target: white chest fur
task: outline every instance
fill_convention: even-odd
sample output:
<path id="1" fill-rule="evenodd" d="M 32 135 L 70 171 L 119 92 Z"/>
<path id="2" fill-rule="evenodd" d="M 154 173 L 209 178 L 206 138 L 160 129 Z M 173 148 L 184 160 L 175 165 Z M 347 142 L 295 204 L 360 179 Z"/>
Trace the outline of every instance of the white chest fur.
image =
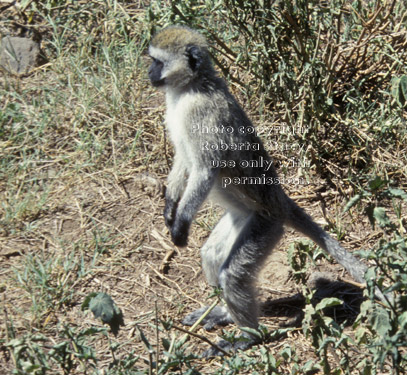
<path id="1" fill-rule="evenodd" d="M 167 107 L 166 120 L 168 129 L 171 135 L 177 138 L 184 137 L 191 129 L 191 124 L 187 121 L 192 110 L 196 105 L 197 102 L 199 101 L 196 94 L 186 94 L 178 95 L 168 91 L 166 97 Z"/>
<path id="2" fill-rule="evenodd" d="M 192 133 L 191 112 L 196 106 L 199 101 L 198 94 L 186 94 L 178 95 L 172 92 L 167 92 L 166 97 L 167 106 L 166 119 L 166 125 L 170 135 L 171 141 L 173 142 L 177 156 L 182 157 L 187 164 L 191 165 L 196 156 L 196 151 L 193 150 L 190 140 Z"/>

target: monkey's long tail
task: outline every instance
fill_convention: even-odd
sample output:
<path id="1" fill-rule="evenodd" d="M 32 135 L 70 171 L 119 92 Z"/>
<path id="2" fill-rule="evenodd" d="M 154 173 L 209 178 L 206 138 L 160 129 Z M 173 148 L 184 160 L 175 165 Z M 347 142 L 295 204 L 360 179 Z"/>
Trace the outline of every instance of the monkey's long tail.
<path id="1" fill-rule="evenodd" d="M 287 224 L 310 238 L 317 244 L 333 257 L 348 271 L 355 281 L 361 283 L 365 283 L 364 277 L 367 267 L 351 254 L 347 251 L 334 239 L 317 224 L 313 220 L 308 214 L 287 196 L 289 208 L 290 207 L 287 217 Z"/>

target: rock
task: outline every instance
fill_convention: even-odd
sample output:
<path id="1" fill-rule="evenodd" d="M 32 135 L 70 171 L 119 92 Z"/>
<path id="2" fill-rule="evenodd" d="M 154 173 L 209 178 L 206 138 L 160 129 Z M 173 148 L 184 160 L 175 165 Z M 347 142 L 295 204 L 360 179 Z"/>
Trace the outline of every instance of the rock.
<path id="1" fill-rule="evenodd" d="M 2 39 L 0 49 L 0 66 L 7 71 L 14 74 L 23 75 L 29 73 L 34 68 L 40 65 L 41 60 L 39 43 L 27 38 L 19 37 L 13 37 L 7 36 Z"/>

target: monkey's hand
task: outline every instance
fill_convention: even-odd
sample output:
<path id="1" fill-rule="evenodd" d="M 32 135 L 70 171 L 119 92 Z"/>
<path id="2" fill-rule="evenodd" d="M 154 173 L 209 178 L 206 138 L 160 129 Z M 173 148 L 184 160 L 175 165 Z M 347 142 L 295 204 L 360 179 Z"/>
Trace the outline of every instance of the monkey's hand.
<path id="1" fill-rule="evenodd" d="M 178 200 L 174 200 L 168 196 L 166 196 L 165 200 L 164 217 L 166 226 L 171 230 L 172 227 L 174 222 L 178 205 L 179 201 L 179 198 Z"/>
<path id="2" fill-rule="evenodd" d="M 174 200 L 168 197 L 166 197 L 164 213 L 165 223 L 170 231 L 173 243 L 177 246 L 183 247 L 187 245 L 187 241 L 189 232 L 189 228 L 192 220 L 180 217 L 177 217 L 177 211 L 179 200 Z"/>
<path id="3" fill-rule="evenodd" d="M 191 220 L 180 217 L 176 217 L 171 227 L 169 228 L 171 233 L 172 240 L 175 245 L 181 247 L 185 247 L 187 244 L 188 236 L 189 232 L 189 228 L 191 224 Z"/>

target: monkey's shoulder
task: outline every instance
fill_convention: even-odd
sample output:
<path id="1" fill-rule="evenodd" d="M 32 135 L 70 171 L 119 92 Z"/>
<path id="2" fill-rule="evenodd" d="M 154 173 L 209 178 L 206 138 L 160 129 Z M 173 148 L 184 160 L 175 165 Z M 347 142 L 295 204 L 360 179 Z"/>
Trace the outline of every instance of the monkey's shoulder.
<path id="1" fill-rule="evenodd" d="M 197 92 L 185 93 L 181 95 L 176 95 L 170 92 L 171 93 L 167 93 L 167 107 L 166 120 L 169 130 L 174 132 L 185 131 L 194 133 L 194 126 L 198 126 L 203 123 L 207 124 L 209 123 L 213 126 L 217 126 L 217 124 L 226 113 L 228 113 L 227 108 L 228 105 L 227 100 L 224 96 L 220 94 L 216 95 L 216 100 L 214 97 L 210 98 L 207 94 Z"/>

